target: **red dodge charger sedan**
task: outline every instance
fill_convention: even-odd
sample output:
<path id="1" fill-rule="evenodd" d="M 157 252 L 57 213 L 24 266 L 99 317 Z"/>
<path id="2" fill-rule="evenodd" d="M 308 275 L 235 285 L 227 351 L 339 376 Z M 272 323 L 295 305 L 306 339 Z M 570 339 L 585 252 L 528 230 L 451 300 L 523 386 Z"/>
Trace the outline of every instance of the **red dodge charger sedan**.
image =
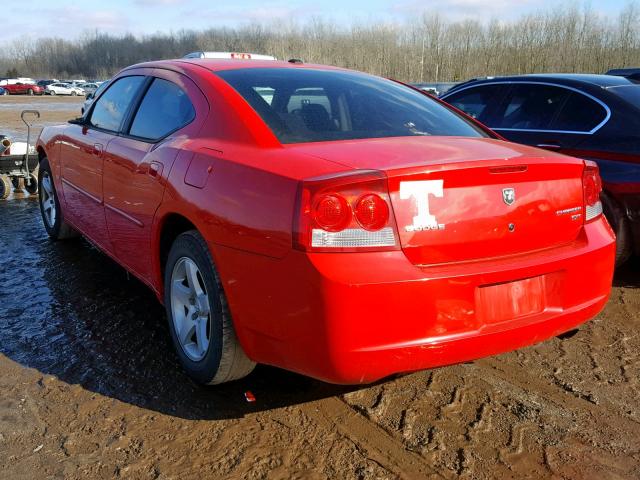
<path id="1" fill-rule="evenodd" d="M 529 345 L 570 330 L 599 313 L 610 293 L 615 249 L 613 232 L 601 214 L 599 173 L 594 163 L 507 142 L 457 110 L 405 85 L 366 74 L 324 66 L 262 60 L 184 59 L 137 64 L 120 72 L 81 118 L 43 131 L 37 145 L 40 159 L 40 202 L 45 229 L 54 240 L 82 234 L 156 292 L 166 308 L 172 338 L 184 369 L 199 382 L 213 384 L 241 378 L 252 370 L 256 362 L 274 365 L 334 383 L 369 383 L 389 375 L 465 361 Z"/>

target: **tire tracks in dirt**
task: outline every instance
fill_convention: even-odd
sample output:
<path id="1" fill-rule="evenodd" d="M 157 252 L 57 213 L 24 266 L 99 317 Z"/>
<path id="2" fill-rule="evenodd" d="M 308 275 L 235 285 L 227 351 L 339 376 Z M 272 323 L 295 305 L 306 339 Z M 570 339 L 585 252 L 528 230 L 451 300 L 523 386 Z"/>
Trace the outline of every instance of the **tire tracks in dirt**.
<path id="1" fill-rule="evenodd" d="M 360 413 L 356 409 L 337 397 L 331 397 L 306 406 L 305 413 L 314 419 L 320 426 L 329 430 L 336 430 L 355 444 L 358 448 L 367 457 L 400 478 L 445 479 L 455 478 L 436 471 L 422 456 L 407 449 L 401 440 L 390 436 L 383 428 Z"/>

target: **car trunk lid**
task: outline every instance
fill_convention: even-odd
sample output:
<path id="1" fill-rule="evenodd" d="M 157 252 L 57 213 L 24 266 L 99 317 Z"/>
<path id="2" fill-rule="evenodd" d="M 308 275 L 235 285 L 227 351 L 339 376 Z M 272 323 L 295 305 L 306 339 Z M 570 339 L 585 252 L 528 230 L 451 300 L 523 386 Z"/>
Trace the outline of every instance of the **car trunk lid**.
<path id="1" fill-rule="evenodd" d="M 429 265 L 508 256 L 550 248 L 575 241 L 581 232 L 583 220 L 582 160 L 496 140 L 446 137 L 411 137 L 364 141 L 306 144 L 301 147 L 307 152 L 353 168 L 382 170 L 387 174 L 389 191 L 402 249 L 411 262 L 418 265 Z"/>

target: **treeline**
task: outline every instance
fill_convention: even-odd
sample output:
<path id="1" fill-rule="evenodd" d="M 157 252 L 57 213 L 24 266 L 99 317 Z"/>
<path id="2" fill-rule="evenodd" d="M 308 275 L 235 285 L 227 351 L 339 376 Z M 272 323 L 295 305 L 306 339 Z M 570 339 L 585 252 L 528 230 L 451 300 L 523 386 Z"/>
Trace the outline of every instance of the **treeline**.
<path id="1" fill-rule="evenodd" d="M 628 3 L 616 19 L 601 15 L 586 6 L 556 9 L 526 15 L 509 22 L 495 20 L 485 23 L 472 20 L 452 21 L 438 14 L 427 13 L 402 23 L 375 23 L 340 26 L 319 17 L 303 24 L 289 23 L 252 24 L 235 28 L 212 28 L 207 30 L 137 36 L 133 35 L 117 36 L 96 32 L 75 40 L 56 38 L 22 39 L 0 46 L 0 76 L 11 70 L 22 76 L 67 78 L 71 77 L 108 78 L 122 67 L 143 61 L 179 57 L 194 50 L 241 51 L 272 54 L 281 59 L 300 58 L 307 62 L 338 65 L 411 82 L 458 81 L 477 76 L 539 72 L 603 72 L 613 67 L 640 66 L 640 8 L 636 2 Z"/>

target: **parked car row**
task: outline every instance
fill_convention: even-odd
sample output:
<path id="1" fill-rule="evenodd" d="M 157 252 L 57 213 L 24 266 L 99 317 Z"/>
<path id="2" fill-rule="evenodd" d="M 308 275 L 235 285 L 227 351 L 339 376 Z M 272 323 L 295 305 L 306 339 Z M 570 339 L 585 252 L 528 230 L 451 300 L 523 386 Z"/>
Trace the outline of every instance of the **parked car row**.
<path id="1" fill-rule="evenodd" d="M 93 94 L 103 82 L 87 82 L 83 80 L 61 81 L 53 79 L 35 81 L 26 79 L 3 79 L 0 95 L 15 95 L 19 94 L 34 95 L 69 95 L 73 96 Z"/>
<path id="2" fill-rule="evenodd" d="M 563 135 L 597 133 L 612 124 L 621 128 L 628 143 L 636 145 L 639 129 L 625 130 L 630 113 L 617 114 L 618 103 L 579 93 L 578 87 L 540 79 L 535 81 L 566 90 L 545 93 L 538 105 L 511 80 L 504 98 L 494 96 L 484 109 L 472 101 L 458 103 L 471 117 L 441 100 L 400 83 L 345 69 L 271 60 L 254 54 L 196 52 L 192 58 L 145 63 L 123 69 L 87 106 L 83 116 L 64 125 L 44 128 L 37 144 L 40 163 L 40 204 L 44 227 L 51 239 L 60 240 L 82 234 L 152 289 L 166 308 L 169 331 L 181 364 L 200 383 L 221 383 L 246 376 L 258 361 L 337 383 L 368 383 L 392 374 L 457 363 L 522 347 L 572 330 L 601 311 L 610 294 L 616 250 L 614 233 L 602 213 L 600 176 L 596 162 L 508 141 L 476 119 L 498 108 L 486 121 L 506 132 L 535 132 L 548 128 Z M 529 113 L 556 109 L 547 125 Z M 561 108 L 571 100 L 582 113 L 578 118 Z M 543 145 L 566 137 L 534 141 Z M 464 85 L 450 94 L 466 94 Z M 579 122 L 591 122 L 583 132 Z"/>

